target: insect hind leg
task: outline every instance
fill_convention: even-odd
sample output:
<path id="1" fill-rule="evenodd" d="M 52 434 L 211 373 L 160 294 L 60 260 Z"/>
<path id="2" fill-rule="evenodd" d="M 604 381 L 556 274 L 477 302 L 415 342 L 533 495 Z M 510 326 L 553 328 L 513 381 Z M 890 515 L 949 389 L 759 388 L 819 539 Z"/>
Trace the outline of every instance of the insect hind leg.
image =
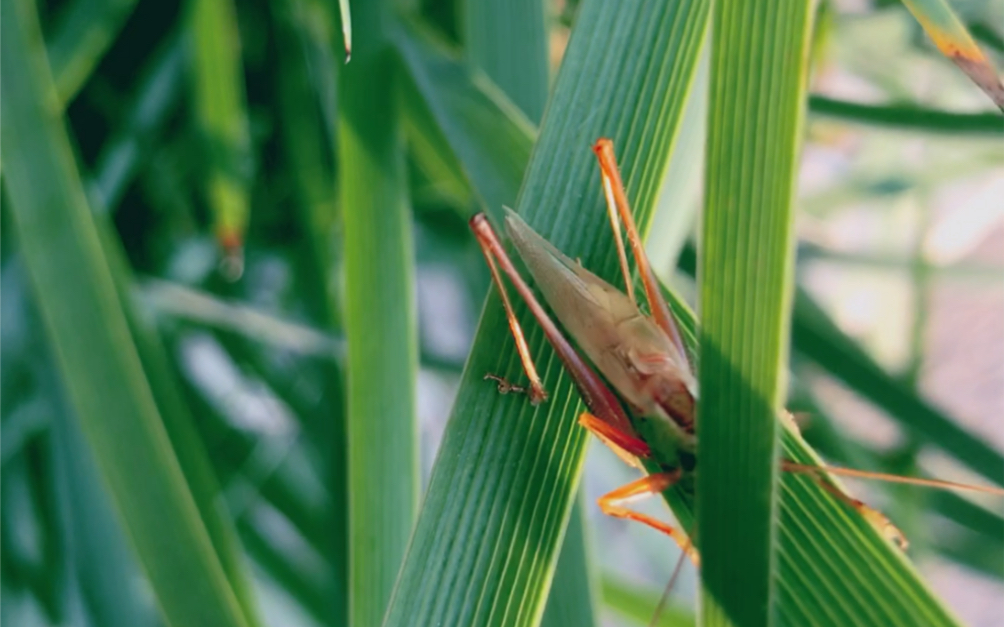
<path id="1" fill-rule="evenodd" d="M 904 534 L 883 514 L 860 500 L 848 495 L 840 488 L 825 478 L 821 473 L 825 472 L 826 468 L 816 468 L 802 465 L 783 459 L 781 467 L 784 471 L 802 474 L 813 480 L 818 485 L 837 499 L 855 510 L 887 539 L 896 544 L 900 549 L 905 551 L 909 547 L 909 542 Z"/>
<path id="2" fill-rule="evenodd" d="M 700 566 L 700 557 L 689 537 L 682 531 L 658 519 L 625 507 L 628 503 L 660 493 L 673 486 L 682 477 L 682 471 L 678 470 L 651 474 L 623 486 L 606 494 L 598 499 L 599 508 L 608 515 L 642 523 L 672 538 L 695 565 Z"/>

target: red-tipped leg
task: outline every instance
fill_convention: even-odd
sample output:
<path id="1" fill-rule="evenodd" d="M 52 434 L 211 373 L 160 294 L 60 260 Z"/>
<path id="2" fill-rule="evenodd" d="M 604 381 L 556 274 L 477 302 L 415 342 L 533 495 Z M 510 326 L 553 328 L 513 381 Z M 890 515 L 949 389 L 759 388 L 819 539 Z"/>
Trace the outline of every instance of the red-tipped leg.
<path id="1" fill-rule="evenodd" d="M 694 564 L 699 566 L 700 562 L 699 554 L 687 535 L 666 523 L 654 518 L 627 508 L 622 505 L 653 495 L 659 494 L 675 484 L 681 477 L 681 470 L 669 472 L 656 473 L 634 481 L 599 498 L 598 505 L 605 514 L 638 522 L 645 524 L 671 537 L 689 557 Z"/>
<path id="2" fill-rule="evenodd" d="M 648 458 L 651 453 L 649 446 L 642 440 L 630 434 L 625 433 L 615 428 L 605 421 L 585 411 L 579 418 L 579 424 L 591 432 L 624 461 L 629 465 L 640 468 L 638 458 Z"/>

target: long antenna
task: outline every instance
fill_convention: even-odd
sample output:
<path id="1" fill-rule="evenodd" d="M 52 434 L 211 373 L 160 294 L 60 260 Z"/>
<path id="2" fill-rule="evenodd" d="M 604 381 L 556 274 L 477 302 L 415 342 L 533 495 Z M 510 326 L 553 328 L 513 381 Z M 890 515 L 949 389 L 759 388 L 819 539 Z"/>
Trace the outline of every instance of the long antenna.
<path id="1" fill-rule="evenodd" d="M 877 480 L 892 483 L 898 483 L 945 490 L 964 490 L 1004 496 L 1004 489 L 994 486 L 982 486 L 935 479 L 911 477 L 825 465 L 818 466 L 801 464 L 785 460 L 782 463 L 782 470 L 794 472 L 818 475 L 824 473 L 829 473 L 835 475 Z"/>

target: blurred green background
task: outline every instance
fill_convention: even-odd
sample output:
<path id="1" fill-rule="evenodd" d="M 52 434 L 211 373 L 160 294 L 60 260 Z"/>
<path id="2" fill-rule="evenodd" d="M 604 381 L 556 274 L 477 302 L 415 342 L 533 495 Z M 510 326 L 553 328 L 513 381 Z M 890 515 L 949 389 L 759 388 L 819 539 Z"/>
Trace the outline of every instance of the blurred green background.
<path id="1" fill-rule="evenodd" d="M 476 210 L 513 202 L 576 15 L 577 2 L 416 0 L 354 11 L 355 58 L 345 67 L 339 6 L 321 0 L 145 2 L 124 0 L 4 1 L 0 305 L 2 445 L 0 617 L 5 625 L 155 625 L 164 623 L 152 590 L 174 607 L 176 624 L 341 625 L 350 615 L 381 617 L 421 498 L 455 395 L 490 281 L 465 221 Z M 898 2 L 822 1 L 815 17 L 808 112 L 798 185 L 798 283 L 793 324 L 790 403 L 810 444 L 835 464 L 973 482 L 999 481 L 1004 434 L 1004 123 L 988 99 L 934 49 L 916 22 Z M 890 516 L 911 540 L 911 556 L 936 592 L 967 625 L 998 625 L 1004 586 L 1004 519 L 1000 501 L 855 482 L 851 489 Z M 585 537 L 596 624 L 645 624 L 676 561 L 678 549 L 649 529 L 600 516 L 594 498 L 636 477 L 604 448 L 592 444 L 585 470 L 581 511 L 567 537 Z M 706 67 L 702 67 L 660 193 L 648 245 L 657 271 L 680 293 L 693 296 L 695 259 L 692 210 L 701 203 Z M 346 534 L 350 510 L 371 512 L 373 526 L 396 526 L 396 543 L 371 546 L 375 591 L 351 587 Z M 951 3 L 992 60 L 1004 61 L 1004 1 Z M 696 572 L 686 564 L 664 623 L 692 623 Z M 345 431 L 352 412 L 373 417 L 363 433 Z M 346 404 L 352 388 L 370 390 L 366 403 Z M 381 353 L 400 334 L 401 358 Z M 394 207 L 369 221 L 365 208 Z M 549 607 L 545 622 L 569 625 Z M 148 575 L 173 584 L 151 588 Z M 350 469 L 373 482 L 347 480 Z M 642 507 L 665 518 L 664 506 Z"/>

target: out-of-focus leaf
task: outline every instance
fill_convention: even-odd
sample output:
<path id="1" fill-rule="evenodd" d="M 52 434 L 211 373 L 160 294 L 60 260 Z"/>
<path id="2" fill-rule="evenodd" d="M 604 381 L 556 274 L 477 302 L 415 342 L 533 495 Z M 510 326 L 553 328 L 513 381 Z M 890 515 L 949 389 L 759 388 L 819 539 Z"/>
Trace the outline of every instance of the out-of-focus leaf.
<path id="1" fill-rule="evenodd" d="M 999 541 L 989 541 L 985 538 L 970 535 L 960 538 L 956 537 L 952 538 L 937 536 L 932 541 L 933 547 L 943 556 L 987 576 L 1000 580 L 1004 580 L 1004 562 L 999 558 L 1004 552 L 1004 542 Z"/>
<path id="2" fill-rule="evenodd" d="M 819 364 L 831 374 L 890 414 L 899 418 L 906 426 L 932 444 L 946 451 L 961 463 L 998 485 L 1004 486 L 1004 456 L 983 441 L 961 427 L 923 399 L 905 385 L 893 379 L 856 344 L 838 329 L 803 290 L 796 292 L 792 330 L 792 341 L 796 350 Z"/>
<path id="3" fill-rule="evenodd" d="M 973 37 L 982 42 L 994 50 L 999 53 L 1004 53 L 1004 39 L 999 32 L 999 27 L 985 23 L 978 22 L 969 24 L 968 28 Z"/>
<path id="4" fill-rule="evenodd" d="M 809 97 L 809 111 L 814 116 L 836 119 L 849 122 L 889 128 L 930 132 L 935 133 L 970 134 L 982 136 L 998 136 L 1004 134 L 1004 118 L 995 113 L 953 113 L 911 105 L 871 105 L 844 101 L 817 95 Z"/>
<path id="5" fill-rule="evenodd" d="M 341 72 L 339 92 L 339 192 L 344 225 L 345 284 L 345 329 L 348 342 L 348 410 L 349 610 L 350 625 L 378 625 L 382 620 L 407 546 L 418 503 L 419 482 L 415 403 L 418 351 L 414 298 L 414 251 L 404 169 L 403 131 L 398 114 L 397 83 L 399 68 L 385 28 L 391 17 L 391 1 L 362 0 L 352 5 L 357 33 L 353 60 Z"/>
<path id="6" fill-rule="evenodd" d="M 932 506 L 938 513 L 976 532 L 998 540 L 1004 541 L 1004 521 L 999 512 L 993 512 L 966 499 L 954 493 L 940 491 L 931 495 Z"/>
<path id="7" fill-rule="evenodd" d="M 303 265 L 305 298 L 310 305 L 317 323 L 337 328 L 340 324 L 340 314 L 334 293 L 334 283 L 328 275 L 333 265 L 332 243 L 337 215 L 334 155 L 337 149 L 332 134 L 325 129 L 327 115 L 323 110 L 322 92 L 327 86 L 325 81 L 316 80 L 312 68 L 335 70 L 334 56 L 329 43 L 328 27 L 334 22 L 325 5 L 303 0 L 272 4 L 276 18 L 275 36 L 278 50 L 279 68 L 276 85 L 284 152 L 297 186 L 298 221 L 308 242 Z M 337 81 L 337 72 L 327 80 Z"/>
<path id="8" fill-rule="evenodd" d="M 638 625 L 650 625 L 661 597 L 659 592 L 640 589 L 638 585 L 608 575 L 603 577 L 602 588 L 604 604 L 618 614 L 628 618 Z M 696 618 L 692 613 L 669 602 L 664 606 L 655 625 L 659 627 L 690 627 L 696 624 Z"/>
<path id="9" fill-rule="evenodd" d="M 239 277 L 243 271 L 243 241 L 249 214 L 248 184 L 253 168 L 238 27 L 235 5 L 232 0 L 192 0 L 191 12 L 192 70 L 195 78 L 193 92 L 195 109 L 208 158 L 208 166 L 205 179 L 207 203 L 214 217 L 215 234 L 224 252 L 224 271 L 232 278 Z"/>
<path id="10" fill-rule="evenodd" d="M 212 295 L 178 284 L 148 278 L 139 287 L 138 296 L 158 314 L 200 323 L 209 327 L 230 331 L 279 348 L 307 355 L 314 355 L 331 359 L 342 356 L 346 348 L 341 340 L 315 329 L 280 319 L 238 302 L 228 302 Z"/>
<path id="11" fill-rule="evenodd" d="M 972 38 L 965 26 L 958 18 L 946 0 L 903 0 L 904 4 L 922 26 L 940 51 L 961 69 L 980 89 L 984 91 L 999 108 L 1004 112 L 1004 87 L 991 61 L 986 57 Z"/>
<path id="12" fill-rule="evenodd" d="M 146 150 L 149 139 L 164 122 L 169 113 L 177 104 L 181 91 L 185 49 L 178 37 L 171 37 L 157 53 L 138 86 L 137 93 L 121 126 L 104 145 L 98 157 L 94 175 L 89 185 L 95 209 L 102 212 L 113 212 L 126 188 L 147 155 Z"/>
<path id="13" fill-rule="evenodd" d="M 436 197 L 455 207 L 467 208 L 474 203 L 473 194 L 464 169 L 421 95 L 412 81 L 402 81 L 404 124 L 410 152 L 417 167 L 432 185 Z M 415 192 L 412 199 L 418 204 L 421 194 Z"/>
<path id="14" fill-rule="evenodd" d="M 799 426 L 803 436 L 828 462 L 849 468 L 897 474 L 903 471 L 887 461 L 887 456 L 840 432 L 809 392 L 803 389 L 797 392 L 792 401 L 792 409 L 798 408 L 806 417 Z M 994 541 L 1004 537 L 1004 518 L 977 504 L 953 492 L 937 490 L 928 492 L 924 501 L 930 510 L 973 532 Z M 914 486 L 911 490 L 925 490 Z"/>
<path id="15" fill-rule="evenodd" d="M 2 153 L 14 222 L 36 297 L 72 401 L 136 549 L 168 620 L 178 624 L 246 625 L 250 621 L 229 582 L 174 453 L 132 337 L 105 251 L 89 210 L 60 117 L 55 91 L 45 60 L 40 29 L 31 3 L 7 0 L 3 3 L 2 38 Z"/>
<path id="16" fill-rule="evenodd" d="M 139 574 L 135 560 L 101 479 L 98 469 L 74 415 L 68 407 L 63 406 L 56 412 L 51 431 L 55 454 L 54 469 L 60 476 L 61 498 L 67 554 L 89 613 L 95 624 L 113 627 L 153 627 L 156 617 L 153 606 L 133 594 L 122 594 L 133 586 Z"/>
<path id="17" fill-rule="evenodd" d="M 535 132 L 533 126 L 519 110 L 481 74 L 474 73 L 458 61 L 451 59 L 444 47 L 435 45 L 430 36 L 424 35 L 416 28 L 396 30 L 395 40 L 409 70 L 409 76 L 460 164 L 472 186 L 481 199 L 484 210 L 500 215 L 501 206 L 514 204 L 519 190 L 519 182 L 529 157 Z M 492 137 L 490 142 L 472 140 L 488 136 Z"/>
<path id="18" fill-rule="evenodd" d="M 243 521 L 239 526 L 241 537 L 255 561 L 282 589 L 297 601 L 302 609 L 322 625 L 330 620 L 330 602 L 325 596 L 324 582 L 317 577 L 310 577 L 299 564 L 291 563 L 288 552 L 282 544 L 273 543 L 256 525 L 248 521 Z"/>
<path id="19" fill-rule="evenodd" d="M 89 77 L 112 44 L 135 6 L 137 0 L 75 0 L 63 8 L 48 44 L 48 55 L 59 101 L 64 106 L 70 102 Z"/>
<path id="20" fill-rule="evenodd" d="M 485 72 L 500 89 L 518 106 L 525 116 L 536 123 L 540 121 L 547 100 L 549 67 L 548 42 L 545 30 L 545 2 L 541 0 L 467 0 L 464 4 L 463 38 L 468 62 Z"/>

